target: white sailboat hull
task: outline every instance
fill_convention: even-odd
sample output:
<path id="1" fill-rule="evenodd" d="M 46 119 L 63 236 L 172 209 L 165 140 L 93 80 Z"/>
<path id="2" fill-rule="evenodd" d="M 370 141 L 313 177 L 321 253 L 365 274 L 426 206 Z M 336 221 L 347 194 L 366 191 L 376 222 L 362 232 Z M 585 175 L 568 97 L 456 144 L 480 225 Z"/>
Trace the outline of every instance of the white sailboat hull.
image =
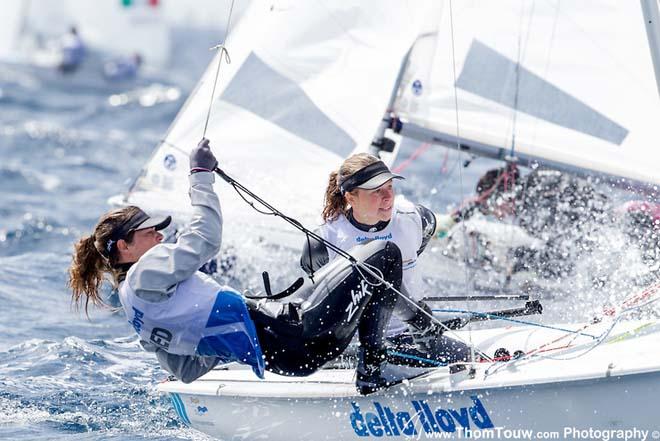
<path id="1" fill-rule="evenodd" d="M 213 371 L 190 385 L 174 382 L 162 383 L 158 389 L 169 394 L 180 417 L 192 427 L 223 440 L 265 438 L 275 440 L 331 439 L 338 440 L 372 437 L 465 437 L 467 429 L 480 432 L 489 431 L 490 439 L 511 438 L 512 430 L 529 431 L 536 436 L 540 432 L 555 432 L 565 439 L 577 438 L 570 430 L 653 430 L 658 428 L 656 398 L 660 392 L 660 353 L 652 351 L 660 342 L 658 322 L 631 322 L 621 325 L 601 344 L 587 352 L 595 340 L 584 335 L 548 345 L 540 356 L 507 363 L 478 363 L 473 378 L 465 371 L 450 375 L 447 368 L 439 368 L 430 373 L 373 395 L 361 396 L 355 392 L 353 369 L 324 370 L 306 378 L 288 378 L 271 374 L 259 381 L 249 370 L 240 367 Z M 488 354 L 498 347 L 527 350 L 556 339 L 558 331 L 528 327 L 474 331 L 471 338 Z M 590 335 L 604 332 L 609 325 L 601 324 L 587 330 Z"/>

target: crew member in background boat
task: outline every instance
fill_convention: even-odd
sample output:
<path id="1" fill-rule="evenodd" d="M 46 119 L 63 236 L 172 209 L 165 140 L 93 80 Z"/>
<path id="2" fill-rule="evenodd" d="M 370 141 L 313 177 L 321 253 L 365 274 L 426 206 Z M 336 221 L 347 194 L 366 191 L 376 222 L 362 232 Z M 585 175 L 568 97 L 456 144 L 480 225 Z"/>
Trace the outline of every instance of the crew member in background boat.
<path id="1" fill-rule="evenodd" d="M 337 171 L 331 172 L 325 195 L 325 204 L 322 214 L 324 222 L 316 232 L 327 241 L 346 251 L 359 244 L 369 242 L 391 241 L 401 249 L 403 272 L 402 293 L 415 301 L 411 302 L 399 297 L 395 306 L 394 315 L 388 330 L 388 342 L 398 350 L 389 352 L 391 361 L 400 363 L 412 360 L 449 363 L 469 360 L 470 349 L 463 343 L 442 335 L 442 328 L 431 319 L 432 312 L 429 307 L 419 300 L 421 296 L 416 273 L 417 259 L 424 250 L 436 231 L 436 220 L 432 211 L 421 205 L 416 205 L 406 200 L 401 196 L 396 198 L 392 180 L 404 178 L 391 172 L 387 166 L 375 156 L 363 152 L 348 157 Z M 336 261 L 337 255 L 322 243 L 311 238 L 304 245 L 301 257 L 301 267 L 313 279 L 317 271 Z"/>
<path id="2" fill-rule="evenodd" d="M 58 69 L 62 74 L 71 73 L 77 70 L 84 60 L 86 53 L 85 45 L 79 35 L 76 27 L 72 26 L 69 30 L 69 32 L 62 36 L 60 43 L 61 59 Z"/>
<path id="3" fill-rule="evenodd" d="M 462 207 L 450 214 L 442 216 L 441 234 L 445 234 L 456 223 L 470 218 L 477 210 L 485 215 L 492 215 L 501 220 L 509 216 L 514 217 L 517 224 L 533 237 L 543 240 L 545 246 L 540 249 L 518 247 L 512 251 L 513 262 L 510 272 L 533 271 L 541 277 L 560 277 L 570 275 L 574 269 L 575 260 L 582 253 L 593 249 L 594 244 L 590 242 L 597 230 L 608 222 L 612 212 L 608 196 L 596 189 L 592 182 L 559 171 L 538 168 L 523 176 L 515 164 L 510 164 L 504 167 L 490 170 L 479 179 L 476 188 L 476 196 L 464 202 Z"/>
<path id="4" fill-rule="evenodd" d="M 111 81 L 125 81 L 135 79 L 143 62 L 142 56 L 138 53 L 134 53 L 129 57 L 122 57 L 106 62 L 103 67 L 103 73 L 106 80 Z"/>
<path id="5" fill-rule="evenodd" d="M 307 284 L 291 295 L 291 301 L 246 299 L 228 286 L 221 286 L 212 278 L 198 271 L 203 264 L 218 253 L 221 244 L 222 220 L 219 201 L 213 189 L 214 175 L 212 171 L 218 164 L 205 139 L 191 152 L 190 197 L 194 213 L 190 231 L 180 236 L 174 244 L 163 244 L 160 231 L 170 223 L 171 218 L 152 218 L 135 206 L 110 211 L 100 219 L 92 235 L 82 238 L 76 245 L 69 280 L 75 305 L 102 304 L 99 290 L 106 274 L 110 274 L 118 288 L 123 308 L 144 349 L 155 352 L 161 366 L 184 382 L 191 382 L 210 370 L 218 363 L 236 361 L 249 364 L 258 376 L 263 377 L 265 369 L 279 374 L 295 376 L 309 375 L 342 353 L 357 332 L 361 346 L 356 385 L 361 393 L 370 393 L 398 381 L 386 376 L 385 333 L 397 296 L 387 284 L 366 280 L 348 260 L 339 260 L 318 274 L 316 285 Z M 353 249 L 356 260 L 370 265 L 398 290 L 402 284 L 401 252 L 393 242 L 377 241 Z M 393 365 L 388 371 L 400 369 Z"/>
<path id="6" fill-rule="evenodd" d="M 643 260 L 650 266 L 660 262 L 660 203 L 656 203 L 645 201 L 636 200 L 626 202 L 617 209 L 618 214 L 622 217 L 624 230 L 628 236 L 636 245 L 641 251 Z M 656 271 L 660 270 L 658 267 Z"/>

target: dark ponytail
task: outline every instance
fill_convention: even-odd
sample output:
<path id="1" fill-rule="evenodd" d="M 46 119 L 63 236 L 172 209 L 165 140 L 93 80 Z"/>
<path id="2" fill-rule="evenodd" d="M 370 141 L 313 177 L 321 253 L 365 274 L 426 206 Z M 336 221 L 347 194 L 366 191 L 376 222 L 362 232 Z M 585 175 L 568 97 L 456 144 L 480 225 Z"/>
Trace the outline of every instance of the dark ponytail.
<path id="1" fill-rule="evenodd" d="M 132 217 L 139 211 L 138 207 L 130 206 L 107 213 L 101 217 L 96 226 L 92 235 L 81 238 L 75 245 L 72 261 L 68 271 L 69 276 L 68 285 L 72 291 L 72 301 L 78 309 L 84 302 L 84 308 L 87 315 L 90 301 L 95 306 L 105 306 L 100 294 L 100 289 L 107 275 L 111 276 L 113 284 L 116 288 L 123 278 L 125 271 L 116 268 L 118 257 L 116 247 L 112 247 L 111 241 L 112 233 L 115 228 Z M 131 238 L 126 239 L 129 243 Z"/>
<path id="2" fill-rule="evenodd" d="M 107 272 L 112 272 L 107 259 L 100 254 L 95 245 L 95 236 L 91 235 L 80 239 L 74 248 L 73 260 L 69 270 L 69 280 L 68 285 L 72 291 L 72 301 L 78 308 L 84 300 L 84 306 L 85 312 L 88 316 L 88 308 L 90 300 L 95 306 L 100 306 L 104 305 L 99 292 L 101 286 Z"/>

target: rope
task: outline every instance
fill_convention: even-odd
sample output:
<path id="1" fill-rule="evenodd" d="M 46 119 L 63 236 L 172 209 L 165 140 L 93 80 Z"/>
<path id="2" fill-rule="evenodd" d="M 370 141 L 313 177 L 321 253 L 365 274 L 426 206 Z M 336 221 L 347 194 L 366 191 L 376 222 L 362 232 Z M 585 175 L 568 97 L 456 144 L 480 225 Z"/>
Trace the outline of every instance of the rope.
<path id="1" fill-rule="evenodd" d="M 410 354 L 400 352 L 391 350 L 387 350 L 387 354 L 393 356 L 427 363 L 432 364 L 439 367 L 447 366 L 447 363 L 442 362 L 435 360 L 425 358 Z"/>
<path id="2" fill-rule="evenodd" d="M 234 0 L 232 0 L 225 30 L 225 34 L 222 43 L 211 48 L 211 50 L 215 49 L 219 49 L 218 62 L 209 105 L 203 131 L 202 138 L 205 138 L 211 114 L 217 84 L 219 76 L 223 53 L 224 53 L 227 64 L 231 63 L 230 57 L 225 45 L 226 45 L 226 40 L 230 29 L 231 21 L 234 5 Z"/>
<path id="3" fill-rule="evenodd" d="M 561 0 L 557 0 L 554 4 L 554 12 L 552 28 L 549 39 L 549 43 L 544 65 L 542 76 L 542 78 L 548 78 L 548 74 L 554 45 L 557 27 L 560 11 Z M 534 119 L 533 126 L 533 130 L 531 140 L 532 144 L 535 144 L 539 125 L 541 119 Z M 550 86 L 550 82 L 543 82 L 541 88 L 539 95 L 543 96 Z"/>
<path id="4" fill-rule="evenodd" d="M 484 378 L 494 374 L 507 365 L 534 357 L 541 359 L 549 359 L 563 361 L 573 360 L 584 356 L 593 350 L 604 342 L 621 319 L 626 315 L 659 301 L 660 297 L 652 298 L 644 303 L 636 305 L 632 303 L 649 298 L 651 294 L 656 294 L 660 289 L 660 283 L 656 283 L 642 291 L 642 293 L 629 297 L 622 302 L 624 308 L 613 320 L 609 327 L 599 335 L 595 337 L 594 341 L 581 352 L 572 356 L 563 358 L 544 355 L 539 355 L 542 353 L 573 348 L 572 342 L 580 335 L 594 336 L 580 332 L 600 322 L 599 319 L 585 325 L 577 331 L 573 331 L 574 337 L 573 341 L 568 344 L 558 348 L 545 349 L 549 346 L 570 336 L 570 333 L 543 344 L 529 351 L 523 356 L 509 361 L 500 365 L 491 365 L 484 373 Z M 608 316 L 612 314 L 611 310 L 605 309 L 603 315 Z"/>
<path id="5" fill-rule="evenodd" d="M 450 309 L 433 309 L 432 312 L 453 313 L 459 313 L 475 315 L 476 316 L 487 317 L 494 320 L 501 320 L 532 326 L 564 332 L 571 334 L 577 334 L 597 339 L 598 337 L 593 335 L 572 330 L 553 326 L 545 325 L 533 322 L 503 317 L 497 315 L 468 310 Z"/>
<path id="6" fill-rule="evenodd" d="M 625 315 L 659 300 L 660 298 L 657 298 L 638 306 L 624 310 L 610 325 L 606 330 L 597 337 L 595 341 L 588 346 L 582 351 L 573 356 L 561 357 L 555 357 L 548 355 L 540 355 L 540 353 L 547 352 L 551 350 L 566 350 L 574 347 L 570 344 L 560 348 L 555 348 L 548 350 L 541 350 L 546 347 L 566 337 L 560 338 L 541 346 L 529 352 L 520 358 L 510 360 L 510 362 L 516 362 L 534 357 L 538 359 L 547 359 L 561 361 L 566 361 L 578 359 L 588 354 L 603 343 L 611 333 L 614 328 L 623 317 Z M 484 372 L 485 377 L 496 374 L 504 365 L 497 366 L 493 365 Z M 593 325 L 589 324 L 584 327 Z"/>
<path id="7" fill-rule="evenodd" d="M 453 11 L 453 1 L 449 0 L 449 7 L 450 29 L 451 41 L 452 65 L 454 98 L 455 110 L 456 138 L 456 143 L 460 159 L 461 151 L 461 142 L 459 118 L 459 110 L 457 92 L 456 62 L 454 34 Z M 461 222 L 461 227 L 464 244 L 465 290 L 466 288 L 466 295 L 469 294 L 470 277 L 469 272 L 468 239 L 466 222 Z M 459 167 L 459 178 L 460 196 L 461 200 L 465 200 L 464 189 L 462 167 Z M 471 350 L 471 359 L 475 360 L 474 346 L 472 341 L 471 324 L 468 323 L 468 334 L 469 346 Z M 466 307 L 469 305 L 466 301 Z"/>
<path id="8" fill-rule="evenodd" d="M 378 283 L 370 282 L 368 278 L 363 274 L 359 266 L 355 264 L 353 265 L 362 278 L 369 285 L 376 287 L 382 285 L 384 282 L 389 288 L 394 289 L 390 284 L 386 282 L 382 271 L 378 268 L 365 262 L 361 265 L 363 265 L 371 270 L 378 275 L 377 279 Z"/>
<path id="9" fill-rule="evenodd" d="M 431 144 L 429 143 L 423 143 L 411 154 L 412 155 L 399 165 L 392 170 L 395 173 L 399 173 L 406 169 L 412 162 L 424 153 L 430 148 Z"/>
<path id="10" fill-rule="evenodd" d="M 530 33 L 532 19 L 534 15 L 535 2 L 532 2 L 528 19 L 524 49 L 522 44 L 523 28 L 523 22 L 525 7 L 524 1 L 521 6 L 517 44 L 517 61 L 515 67 L 515 88 L 514 103 L 512 115 L 511 142 L 510 153 L 511 162 L 515 160 L 516 135 L 520 89 L 520 77 L 521 63 L 524 58 L 528 44 L 531 32 Z M 513 217 L 510 223 L 512 226 L 518 215 L 518 206 L 516 202 L 515 175 L 515 169 L 511 175 L 511 189 L 514 193 L 512 199 L 511 213 Z M 509 163 L 507 165 L 504 187 L 504 192 L 508 191 Z M 512 228 L 509 233 L 509 243 L 512 244 L 514 239 L 514 231 Z M 526 194 L 527 180 L 525 180 L 523 186 L 523 198 Z M 507 205 L 507 200 L 503 202 Z M 513 165 L 515 168 L 515 161 Z"/>

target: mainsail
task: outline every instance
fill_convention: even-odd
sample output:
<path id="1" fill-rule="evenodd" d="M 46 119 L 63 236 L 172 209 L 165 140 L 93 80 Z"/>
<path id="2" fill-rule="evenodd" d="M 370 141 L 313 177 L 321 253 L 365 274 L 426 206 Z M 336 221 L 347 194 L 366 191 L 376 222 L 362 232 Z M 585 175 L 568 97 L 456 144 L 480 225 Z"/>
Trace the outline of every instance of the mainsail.
<path id="1" fill-rule="evenodd" d="M 640 3 L 631 1 L 582 1 L 578 2 L 506 0 L 496 2 L 478 0 L 444 5 L 434 43 L 426 45 L 424 56 L 411 56 L 411 68 L 427 77 L 407 75 L 395 112 L 404 120 L 403 135 L 455 147 L 459 138 L 465 149 L 478 154 L 504 159 L 507 155 L 516 157 L 524 164 L 535 162 L 571 171 L 592 173 L 644 183 L 660 184 L 660 150 L 656 148 L 657 125 L 660 120 L 660 104 Z"/>
<path id="2" fill-rule="evenodd" d="M 190 209 L 187 197 L 188 154 L 202 136 L 209 105 L 212 101 L 211 115 L 206 134 L 224 171 L 289 215 L 307 223 L 315 221 L 320 213 L 323 195 L 329 172 L 351 151 L 367 149 L 386 109 L 403 57 L 417 37 L 425 14 L 424 4 L 417 2 L 393 1 L 316 2 L 255 1 L 239 22 L 231 29 L 226 45 L 232 63 L 223 62 L 213 101 L 211 95 L 219 54 L 214 59 L 123 202 L 139 205 L 148 210 L 167 211 L 184 218 Z M 245 234 L 246 223 L 276 234 L 286 228 L 284 224 L 256 214 L 223 183 L 217 183 L 216 188 L 220 194 L 228 234 Z M 296 247 L 302 240 L 295 236 Z"/>

